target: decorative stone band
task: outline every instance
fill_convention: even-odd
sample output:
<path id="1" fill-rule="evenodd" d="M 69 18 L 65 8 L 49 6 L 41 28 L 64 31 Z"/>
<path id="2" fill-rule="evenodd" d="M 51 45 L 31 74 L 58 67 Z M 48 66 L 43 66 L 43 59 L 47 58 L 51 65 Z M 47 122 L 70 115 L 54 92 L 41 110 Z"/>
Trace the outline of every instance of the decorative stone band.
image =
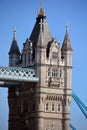
<path id="1" fill-rule="evenodd" d="M 26 68 L 12 67 L 0 67 L 0 81 L 16 82 L 21 82 L 19 81 L 24 82 L 38 82 L 39 81 L 39 77 L 38 79 L 36 72 L 36 68 L 32 69 L 30 68 Z"/>

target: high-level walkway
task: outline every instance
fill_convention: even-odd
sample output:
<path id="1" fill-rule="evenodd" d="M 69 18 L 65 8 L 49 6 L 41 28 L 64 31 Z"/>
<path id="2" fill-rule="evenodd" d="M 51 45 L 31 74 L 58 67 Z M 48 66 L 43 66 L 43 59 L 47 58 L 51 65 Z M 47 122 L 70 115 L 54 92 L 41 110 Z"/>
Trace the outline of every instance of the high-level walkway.
<path id="1" fill-rule="evenodd" d="M 39 77 L 38 79 L 36 72 L 36 68 L 25 68 L 11 67 L 0 67 L 0 81 L 16 82 L 38 82 L 39 81 Z"/>

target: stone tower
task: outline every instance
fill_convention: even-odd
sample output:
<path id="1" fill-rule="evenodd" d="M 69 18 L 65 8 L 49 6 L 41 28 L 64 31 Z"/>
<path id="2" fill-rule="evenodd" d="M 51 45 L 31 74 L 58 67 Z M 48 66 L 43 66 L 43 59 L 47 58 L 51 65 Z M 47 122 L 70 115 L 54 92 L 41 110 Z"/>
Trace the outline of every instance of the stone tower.
<path id="1" fill-rule="evenodd" d="M 72 49 L 68 32 L 68 28 L 66 26 L 66 31 L 63 43 L 61 48 L 57 40 L 53 38 L 50 31 L 46 20 L 46 16 L 43 9 L 41 7 L 38 13 L 34 27 L 31 34 L 29 38 L 28 37 L 23 45 L 23 49 L 20 58 L 20 53 L 18 47 L 18 46 L 15 41 L 14 43 L 15 38 L 13 38 L 13 40 L 10 51 L 9 52 L 9 65 L 12 66 L 17 67 L 36 68 L 37 72 L 37 76 L 39 77 L 39 82 L 37 83 L 32 82 L 30 83 L 21 83 L 19 87 L 9 88 L 8 96 L 9 112 L 9 130 L 70 130 L 70 104 L 71 100 L 72 80 Z M 13 53 L 12 53 L 15 48 L 16 52 L 15 57 L 18 59 L 13 58 Z M 15 47 L 14 49 L 12 48 Z"/>

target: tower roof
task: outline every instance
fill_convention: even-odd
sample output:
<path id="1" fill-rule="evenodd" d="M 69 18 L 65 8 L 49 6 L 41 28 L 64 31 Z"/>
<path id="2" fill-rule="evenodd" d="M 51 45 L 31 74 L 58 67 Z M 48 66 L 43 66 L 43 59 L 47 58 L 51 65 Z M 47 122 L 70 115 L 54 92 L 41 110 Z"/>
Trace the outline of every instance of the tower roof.
<path id="1" fill-rule="evenodd" d="M 63 43 L 61 50 L 64 51 L 72 51 L 72 48 L 69 36 L 68 31 L 69 26 L 67 24 L 66 27 L 66 31 Z"/>
<path id="2" fill-rule="evenodd" d="M 16 28 L 14 28 L 14 34 L 11 46 L 9 53 L 10 54 L 15 54 L 20 55 L 19 47 L 18 46 L 16 38 Z"/>
<path id="3" fill-rule="evenodd" d="M 37 43 L 41 41 L 39 39 L 41 35 L 43 35 L 44 40 L 43 44 L 44 42 L 44 47 L 47 47 L 48 42 L 52 41 L 52 36 L 47 23 L 46 20 L 46 18 L 44 10 L 43 11 L 42 6 L 41 6 L 39 11 L 38 14 L 37 19 L 36 17 L 36 22 L 33 29 L 31 34 L 29 40 L 31 40 L 35 48 L 36 47 L 38 47 L 36 46 L 41 43 Z M 41 22 L 42 20 L 42 24 Z"/>

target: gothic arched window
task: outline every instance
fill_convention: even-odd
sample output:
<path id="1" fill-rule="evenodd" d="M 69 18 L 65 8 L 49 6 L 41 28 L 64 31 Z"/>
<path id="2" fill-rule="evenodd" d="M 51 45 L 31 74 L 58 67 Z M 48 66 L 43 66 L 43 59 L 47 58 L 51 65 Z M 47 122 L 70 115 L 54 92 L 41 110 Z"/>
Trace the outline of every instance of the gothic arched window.
<path id="1" fill-rule="evenodd" d="M 58 111 L 60 111 L 60 104 L 58 104 Z"/>
<path id="2" fill-rule="evenodd" d="M 47 102 L 46 104 L 46 109 L 48 112 L 48 106 L 49 106 Z"/>
<path id="3" fill-rule="evenodd" d="M 52 111 L 54 111 L 54 104 L 52 104 Z"/>
<path id="4" fill-rule="evenodd" d="M 28 112 L 28 101 L 24 101 L 23 106 L 23 112 Z"/>

